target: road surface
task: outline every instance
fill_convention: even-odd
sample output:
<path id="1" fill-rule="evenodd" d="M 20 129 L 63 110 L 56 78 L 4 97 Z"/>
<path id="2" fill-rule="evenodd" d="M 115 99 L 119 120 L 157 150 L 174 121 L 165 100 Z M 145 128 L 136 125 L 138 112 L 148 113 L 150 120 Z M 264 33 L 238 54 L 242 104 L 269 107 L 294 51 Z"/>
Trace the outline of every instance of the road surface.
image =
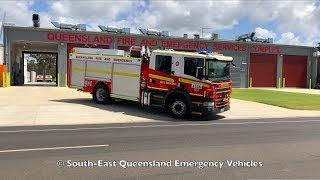
<path id="1" fill-rule="evenodd" d="M 43 179 L 138 179 L 240 179 L 320 179 L 320 119 L 292 119 L 247 120 L 209 121 L 193 121 L 122 124 L 72 126 L 8 127 L 0 128 L 0 179 L 28 179 L 32 180 Z M 158 163 L 163 167 L 153 167 Z"/>

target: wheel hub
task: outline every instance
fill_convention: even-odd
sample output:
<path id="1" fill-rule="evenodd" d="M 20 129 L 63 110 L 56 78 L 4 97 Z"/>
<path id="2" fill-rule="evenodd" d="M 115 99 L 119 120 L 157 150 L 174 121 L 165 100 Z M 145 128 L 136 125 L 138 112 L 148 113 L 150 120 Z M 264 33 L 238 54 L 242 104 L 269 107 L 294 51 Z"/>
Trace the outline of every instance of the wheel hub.
<path id="1" fill-rule="evenodd" d="M 96 91 L 96 96 L 99 101 L 104 101 L 106 98 L 106 91 L 104 89 L 100 88 Z"/>
<path id="2" fill-rule="evenodd" d="M 172 112 L 176 115 L 180 116 L 184 114 L 186 111 L 186 106 L 184 102 L 180 101 L 175 101 L 172 105 Z"/>

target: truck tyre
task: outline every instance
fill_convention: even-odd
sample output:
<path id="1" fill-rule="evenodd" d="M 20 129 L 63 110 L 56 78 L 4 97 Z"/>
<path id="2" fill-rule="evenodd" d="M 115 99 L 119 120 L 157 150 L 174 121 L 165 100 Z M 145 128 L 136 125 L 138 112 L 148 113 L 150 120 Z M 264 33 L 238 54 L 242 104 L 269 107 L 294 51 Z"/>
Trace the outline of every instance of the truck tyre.
<path id="1" fill-rule="evenodd" d="M 102 84 L 99 84 L 95 86 L 94 90 L 92 96 L 93 94 L 93 100 L 97 102 L 99 104 L 106 104 L 111 101 L 110 94 L 106 85 Z"/>
<path id="2" fill-rule="evenodd" d="M 181 96 L 176 96 L 178 97 L 174 97 L 169 103 L 168 108 L 169 113 L 175 118 L 178 119 L 184 118 L 188 116 L 190 112 L 189 110 L 189 106 L 187 101 L 186 98 L 185 98 Z"/>

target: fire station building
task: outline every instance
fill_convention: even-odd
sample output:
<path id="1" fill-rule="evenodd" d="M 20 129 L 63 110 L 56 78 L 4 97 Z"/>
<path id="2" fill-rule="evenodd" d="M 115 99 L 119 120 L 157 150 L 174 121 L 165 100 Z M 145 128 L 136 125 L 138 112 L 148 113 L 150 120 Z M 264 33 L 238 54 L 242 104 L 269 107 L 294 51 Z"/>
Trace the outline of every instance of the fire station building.
<path id="1" fill-rule="evenodd" d="M 73 47 L 81 47 L 104 48 L 120 49 L 128 51 L 131 46 L 136 45 L 145 45 L 149 46 L 151 50 L 161 48 L 165 48 L 182 51 L 192 51 L 205 50 L 224 53 L 224 55 L 233 57 L 235 66 L 231 70 L 231 78 L 233 82 L 233 87 L 239 87 L 243 88 L 252 87 L 285 87 L 312 88 L 317 83 L 318 67 L 316 56 L 316 48 L 312 47 L 250 42 L 244 42 L 216 39 L 207 39 L 190 37 L 154 36 L 142 34 L 100 32 L 81 31 L 75 30 L 50 29 L 30 27 L 4 26 L 4 44 L 3 63 L 5 67 L 6 82 L 7 86 L 20 85 L 25 83 L 26 69 L 26 65 L 24 59 L 24 54 L 33 52 L 40 53 L 52 53 L 57 55 L 57 86 L 63 87 L 68 86 L 69 82 L 68 69 L 68 55 Z"/>

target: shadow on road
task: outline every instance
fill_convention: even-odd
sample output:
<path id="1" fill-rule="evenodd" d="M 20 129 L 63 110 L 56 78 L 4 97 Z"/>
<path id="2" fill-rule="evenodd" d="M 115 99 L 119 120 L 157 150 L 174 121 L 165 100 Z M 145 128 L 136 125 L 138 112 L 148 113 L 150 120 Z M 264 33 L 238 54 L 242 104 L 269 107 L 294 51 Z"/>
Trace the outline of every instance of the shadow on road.
<path id="1" fill-rule="evenodd" d="M 109 104 L 103 105 L 95 103 L 93 100 L 85 98 L 78 98 L 76 99 L 71 99 L 49 100 L 51 101 L 58 102 L 75 104 L 79 104 L 92 107 L 97 108 L 108 111 L 115 112 L 123 112 L 124 114 L 143 118 L 153 119 L 155 120 L 176 122 L 191 121 L 197 120 L 198 121 L 210 121 L 217 120 L 225 118 L 224 116 L 218 115 L 211 115 L 204 119 L 198 116 L 192 116 L 192 118 L 188 119 L 175 119 L 169 116 L 169 115 L 157 108 L 147 108 L 141 107 L 139 103 L 130 101 L 117 101 Z"/>

